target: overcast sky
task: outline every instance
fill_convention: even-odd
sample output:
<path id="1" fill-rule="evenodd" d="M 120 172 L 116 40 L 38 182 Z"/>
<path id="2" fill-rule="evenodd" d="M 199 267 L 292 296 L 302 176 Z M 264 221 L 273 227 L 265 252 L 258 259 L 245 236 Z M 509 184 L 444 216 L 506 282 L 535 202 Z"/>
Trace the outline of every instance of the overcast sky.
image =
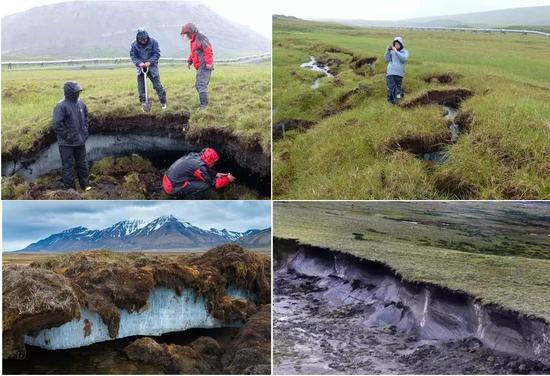
<path id="1" fill-rule="evenodd" d="M 82 226 L 92 229 L 100 229 L 108 227 L 122 220 L 135 219 L 141 219 L 148 222 L 161 216 L 172 214 L 179 218 L 187 221 L 198 227 L 206 229 L 214 228 L 238 231 L 243 231 L 254 228 L 263 229 L 271 226 L 271 205 L 269 201 L 113 201 L 91 201 L 85 202 L 63 201 L 3 201 L 3 251 L 19 250 L 31 243 L 55 233 L 78 226 Z"/>
<path id="2" fill-rule="evenodd" d="M 257 32 L 270 39 L 271 39 L 271 20 L 272 12 L 266 2 L 262 1 L 238 0 L 202 0 L 193 2 L 203 3 L 218 14 L 224 17 L 242 25 L 248 26 Z M 0 10 L 0 16 L 4 16 L 24 11 L 37 6 L 63 2 L 58 0 L 21 0 L 19 1 L 3 1 Z M 155 0 L 145 0 L 149 2 Z M 128 1 L 126 0 L 117 0 L 120 1 Z"/>
<path id="3" fill-rule="evenodd" d="M 326 1 L 300 0 L 272 0 L 270 5 L 274 14 L 280 14 L 293 16 L 301 18 L 332 18 L 378 20 L 397 20 L 420 17 L 457 14 L 511 8 L 535 6 L 550 5 L 550 0 L 449 0 L 445 1 L 437 0 L 398 0 L 386 1 L 374 0 L 366 1 L 350 0 Z"/>

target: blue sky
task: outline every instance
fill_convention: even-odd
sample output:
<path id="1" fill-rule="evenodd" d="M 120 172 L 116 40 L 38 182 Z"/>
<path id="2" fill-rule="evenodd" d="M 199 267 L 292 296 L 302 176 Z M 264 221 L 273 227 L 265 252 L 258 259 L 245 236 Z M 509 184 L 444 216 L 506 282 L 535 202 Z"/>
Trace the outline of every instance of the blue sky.
<path id="1" fill-rule="evenodd" d="M 82 226 L 92 229 L 99 229 L 107 227 L 119 221 L 130 219 L 139 219 L 150 221 L 160 216 L 172 214 L 197 226 L 205 229 L 214 228 L 238 231 L 244 231 L 252 228 L 263 229 L 271 226 L 271 203 L 267 201 L 92 201 L 85 202 L 65 201 L 4 201 L 2 205 L 3 209 L 3 251 L 11 251 L 20 249 L 33 242 L 60 231 L 77 226 Z"/>

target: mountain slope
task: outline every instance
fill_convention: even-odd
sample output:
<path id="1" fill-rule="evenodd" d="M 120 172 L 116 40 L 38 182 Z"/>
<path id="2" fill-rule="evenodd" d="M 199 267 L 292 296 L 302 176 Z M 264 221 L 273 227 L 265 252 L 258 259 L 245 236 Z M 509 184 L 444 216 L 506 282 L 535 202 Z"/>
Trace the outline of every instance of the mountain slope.
<path id="1" fill-rule="evenodd" d="M 250 230 L 242 232 L 215 229 L 205 230 L 170 215 L 157 218 L 149 223 L 141 221 L 122 221 L 102 230 L 91 230 L 81 226 L 70 229 L 51 235 L 24 248 L 21 252 L 68 252 L 104 248 L 123 251 L 136 250 L 164 250 L 175 249 L 179 250 L 190 249 L 202 249 L 226 243 L 237 242 L 248 248 L 266 247 L 270 242 L 270 229 L 262 230 Z M 267 242 L 267 234 L 269 234 L 269 242 Z"/>
<path id="2" fill-rule="evenodd" d="M 434 27 L 491 27 L 526 26 L 539 26 L 550 25 L 550 6 L 540 6 L 536 7 L 528 7 L 496 10 L 483 12 L 415 18 L 402 20 L 390 21 L 385 21 L 358 19 L 326 19 L 326 21 L 331 21 L 350 26 L 401 26 Z"/>
<path id="3" fill-rule="evenodd" d="M 166 1 L 157 2 L 139 1 L 126 2 L 118 1 L 81 1 L 55 4 L 33 8 L 27 11 L 2 18 L 2 57 L 86 58 L 99 57 L 127 57 L 130 45 L 135 39 L 135 35 L 137 27 L 145 27 L 155 39 L 159 41 L 162 57 L 183 57 L 188 55 L 188 42 L 184 42 L 180 36 L 181 26 L 187 22 L 193 22 L 209 37 L 212 42 L 216 56 L 221 57 L 240 56 L 254 53 L 270 51 L 270 41 L 248 28 L 217 15 L 214 11 L 201 4 L 192 2 Z"/>
<path id="4" fill-rule="evenodd" d="M 249 248 L 253 249 L 258 248 L 269 248 L 271 245 L 271 227 L 263 230 L 256 230 L 245 235 L 238 240 L 237 243 L 238 244 L 245 248 Z"/>

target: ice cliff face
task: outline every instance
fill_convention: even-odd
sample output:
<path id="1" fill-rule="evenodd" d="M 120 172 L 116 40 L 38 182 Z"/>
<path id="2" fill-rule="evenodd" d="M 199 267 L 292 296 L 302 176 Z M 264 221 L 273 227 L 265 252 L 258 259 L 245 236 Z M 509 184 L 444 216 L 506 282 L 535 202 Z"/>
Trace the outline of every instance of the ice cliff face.
<path id="1" fill-rule="evenodd" d="M 226 324 L 212 317 L 207 311 L 205 299 L 196 295 L 191 289 L 185 289 L 179 297 L 174 290 L 161 287 L 153 289 L 148 301 L 148 307 L 140 312 L 129 312 L 125 310 L 121 310 L 119 330 L 117 338 L 139 335 L 151 335 L 155 336 L 170 332 L 181 331 L 192 328 L 215 328 L 231 326 L 240 326 L 240 323 Z M 109 336 L 108 329 L 98 313 L 82 308 L 80 319 L 68 322 L 58 327 L 41 330 L 35 337 L 29 335 L 25 335 L 25 343 L 31 345 L 51 350 L 65 349 L 86 346 L 95 343 L 114 339 Z M 251 295 L 246 291 L 229 286 L 228 295 L 234 298 L 251 299 Z"/>

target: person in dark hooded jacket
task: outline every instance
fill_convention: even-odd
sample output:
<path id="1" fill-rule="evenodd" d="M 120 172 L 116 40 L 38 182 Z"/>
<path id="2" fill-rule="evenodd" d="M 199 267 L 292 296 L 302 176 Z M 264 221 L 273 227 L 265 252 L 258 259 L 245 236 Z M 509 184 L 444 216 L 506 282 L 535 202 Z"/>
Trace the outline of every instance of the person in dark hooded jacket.
<path id="1" fill-rule="evenodd" d="M 69 81 L 64 84 L 64 94 L 65 98 L 56 105 L 53 112 L 52 128 L 57 137 L 62 164 L 63 176 L 63 181 L 65 189 L 76 189 L 74 171 L 75 167 L 81 188 L 85 190 L 89 190 L 89 170 L 86 155 L 85 143 L 88 137 L 88 111 L 87 107 L 79 98 L 82 88 L 79 84 L 73 81 Z"/>
<path id="2" fill-rule="evenodd" d="M 145 97 L 145 84 L 142 69 L 147 71 L 147 76 L 151 81 L 159 99 L 162 109 L 166 109 L 167 104 L 166 91 L 161 83 L 158 63 L 160 56 L 160 51 L 158 42 L 153 38 L 151 38 L 145 29 L 141 28 L 137 30 L 136 39 L 131 45 L 130 54 L 133 63 L 136 67 L 137 79 L 139 98 L 143 110 L 146 111 L 147 109 Z"/>
<path id="3" fill-rule="evenodd" d="M 207 198 L 209 191 L 214 188 L 221 189 L 230 185 L 235 179 L 230 173 L 226 174 L 218 173 L 212 169 L 219 157 L 215 150 L 211 148 L 207 148 L 198 153 L 191 153 L 175 161 L 166 172 L 163 178 L 163 186 L 165 193 L 173 197 L 184 199 L 202 199 Z"/>
<path id="4" fill-rule="evenodd" d="M 190 54 L 187 61 L 189 70 L 193 65 L 196 70 L 196 79 L 195 86 L 199 96 L 200 105 L 199 108 L 203 109 L 208 107 L 209 102 L 208 91 L 208 87 L 213 69 L 214 69 L 213 50 L 212 44 L 204 34 L 200 33 L 196 25 L 192 23 L 188 23 L 182 27 L 181 35 L 190 41 Z"/>

